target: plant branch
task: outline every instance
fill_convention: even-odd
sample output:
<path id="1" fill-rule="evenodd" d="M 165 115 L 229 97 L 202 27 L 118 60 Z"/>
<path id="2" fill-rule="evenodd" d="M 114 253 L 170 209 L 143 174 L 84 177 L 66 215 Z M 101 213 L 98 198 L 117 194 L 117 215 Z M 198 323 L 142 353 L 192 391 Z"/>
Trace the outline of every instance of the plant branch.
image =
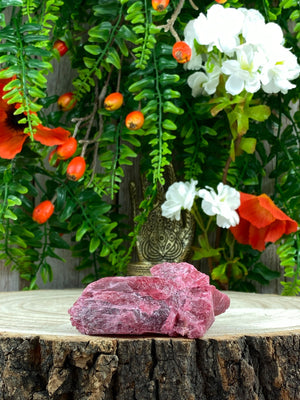
<path id="1" fill-rule="evenodd" d="M 167 20 L 167 24 L 159 26 L 156 28 L 162 29 L 166 32 L 170 31 L 171 35 L 172 34 L 176 41 L 180 41 L 180 38 L 176 31 L 174 27 L 175 22 L 181 11 L 183 7 L 185 0 L 180 0 L 170 19 Z M 190 3 L 192 7 L 196 10 L 198 10 L 198 7 L 194 4 L 193 0 L 189 0 Z"/>

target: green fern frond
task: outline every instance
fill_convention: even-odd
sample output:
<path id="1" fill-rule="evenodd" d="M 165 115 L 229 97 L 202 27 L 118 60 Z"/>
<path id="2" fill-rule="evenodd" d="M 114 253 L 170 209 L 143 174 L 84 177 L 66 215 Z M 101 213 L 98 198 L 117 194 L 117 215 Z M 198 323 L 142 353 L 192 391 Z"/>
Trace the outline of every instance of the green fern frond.
<path id="1" fill-rule="evenodd" d="M 281 283 L 283 287 L 282 295 L 296 295 L 300 293 L 300 250 L 299 252 L 300 240 L 299 233 L 296 233 L 296 235 L 287 239 L 278 247 L 276 252 L 279 257 L 280 261 L 280 265 L 284 268 L 284 277 L 287 278 L 287 281 L 282 281 Z"/>

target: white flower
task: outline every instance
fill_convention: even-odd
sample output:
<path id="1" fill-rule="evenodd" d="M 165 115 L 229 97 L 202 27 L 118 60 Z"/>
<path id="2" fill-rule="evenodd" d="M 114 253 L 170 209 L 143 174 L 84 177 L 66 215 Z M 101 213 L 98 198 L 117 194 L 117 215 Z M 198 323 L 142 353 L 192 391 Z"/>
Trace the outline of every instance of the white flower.
<path id="1" fill-rule="evenodd" d="M 189 21 L 185 28 L 184 32 L 185 38 L 184 36 L 184 41 L 189 45 L 192 51 L 192 55 L 191 56 L 190 61 L 184 64 L 184 67 L 190 70 L 198 70 L 201 68 L 203 59 L 201 54 L 197 54 L 194 42 L 196 37 L 195 34 L 195 26 L 196 20 L 192 20 L 190 21 Z"/>
<path id="2" fill-rule="evenodd" d="M 277 93 L 280 91 L 284 94 L 286 94 L 288 90 L 295 87 L 295 85 L 290 83 L 290 81 L 298 77 L 300 73 L 300 67 L 294 54 L 292 54 L 290 50 L 282 46 L 279 46 L 271 52 L 268 53 L 269 61 L 262 67 L 261 78 L 262 86 L 263 90 L 267 93 Z"/>
<path id="3" fill-rule="evenodd" d="M 208 51 L 212 51 L 214 46 L 215 46 L 222 52 L 228 55 L 232 55 L 236 47 L 240 44 L 240 40 L 239 36 L 242 30 L 244 18 L 244 14 L 236 8 L 225 8 L 221 5 L 215 4 L 207 11 L 207 17 L 201 13 L 197 19 L 195 24 L 196 38 L 199 44 L 206 45 L 208 46 Z"/>
<path id="4" fill-rule="evenodd" d="M 192 179 L 191 182 L 176 182 L 171 185 L 168 189 L 166 193 L 166 201 L 161 205 L 162 212 L 162 216 L 174 220 L 180 221 L 181 211 L 182 208 L 190 211 L 193 205 L 195 197 L 197 193 L 196 188 L 198 181 Z"/>
<path id="5" fill-rule="evenodd" d="M 221 73 L 221 69 L 218 65 L 214 65 L 213 71 L 208 73 L 200 72 L 196 72 L 189 76 L 187 80 L 188 85 L 192 88 L 192 97 L 196 97 L 202 94 L 210 95 L 214 94 L 219 83 L 219 78 Z"/>
<path id="6" fill-rule="evenodd" d="M 237 60 L 228 60 L 223 63 L 222 70 L 223 74 L 230 75 L 226 82 L 225 87 L 228 93 L 235 95 L 241 93 L 245 88 L 248 92 L 253 93 L 257 92 L 260 88 L 260 78 L 259 67 L 261 63 L 262 58 L 260 53 L 255 51 L 252 45 L 246 45 L 241 46 L 236 50 Z"/>
<path id="7" fill-rule="evenodd" d="M 225 75 L 225 90 L 232 95 L 238 95 L 244 90 L 250 93 L 255 93 L 262 88 L 267 93 L 276 93 L 281 92 L 285 94 L 290 89 L 296 86 L 289 81 L 297 78 L 300 74 L 300 67 L 295 56 L 287 48 L 283 47 L 284 41 L 284 35 L 280 26 L 273 22 L 266 23 L 262 14 L 258 11 L 253 9 L 224 7 L 217 3 L 208 9 L 207 14 L 200 13 L 198 17 L 188 22 L 184 30 L 185 41 L 192 48 L 192 55 L 190 61 L 183 67 L 188 70 L 199 70 L 188 78 L 188 84 L 191 88 L 193 97 L 201 95 L 212 95 L 216 92 L 219 85 L 221 73 Z M 197 54 L 196 48 L 202 52 L 201 54 Z"/>
<path id="8" fill-rule="evenodd" d="M 282 45 L 284 42 L 284 38 L 283 33 L 281 28 L 278 24 L 271 22 L 266 24 L 264 18 L 257 10 L 251 9 L 249 10 L 242 8 L 239 9 L 244 13 L 245 18 L 243 24 L 242 35 L 246 43 L 255 45 L 260 46 L 267 47 L 275 45 Z"/>
<path id="9" fill-rule="evenodd" d="M 187 84 L 191 87 L 192 91 L 192 96 L 195 97 L 196 97 L 205 93 L 204 92 L 203 85 L 208 82 L 208 77 L 206 73 L 202 72 L 196 72 L 194 73 L 188 77 L 187 82 Z"/>
<path id="10" fill-rule="evenodd" d="M 219 183 L 217 187 L 217 193 L 211 188 L 207 186 L 206 189 L 202 189 L 198 191 L 198 196 L 203 199 L 201 205 L 204 212 L 205 213 L 210 216 L 217 215 L 216 222 L 218 226 L 224 228 L 228 228 L 232 226 L 236 226 L 239 222 L 239 214 L 235 211 L 240 205 L 240 193 L 235 189 L 223 184 L 224 183 Z"/>

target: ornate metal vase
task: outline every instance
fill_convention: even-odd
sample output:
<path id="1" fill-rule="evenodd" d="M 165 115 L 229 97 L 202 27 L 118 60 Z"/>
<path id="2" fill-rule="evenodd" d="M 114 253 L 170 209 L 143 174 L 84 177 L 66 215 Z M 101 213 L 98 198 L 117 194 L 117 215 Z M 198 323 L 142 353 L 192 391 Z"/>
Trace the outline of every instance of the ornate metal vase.
<path id="1" fill-rule="evenodd" d="M 127 268 L 127 275 L 150 275 L 150 268 L 154 265 L 164 262 L 178 262 L 185 261 L 188 256 L 193 239 L 194 233 L 194 220 L 192 214 L 186 211 L 182 212 L 180 221 L 173 221 L 162 216 L 161 211 L 161 206 L 165 199 L 164 188 L 160 188 L 157 195 L 156 201 L 153 208 L 150 212 L 147 220 L 142 227 L 137 240 L 136 247 L 139 261 L 130 263 Z M 135 214 L 138 208 L 136 203 L 135 186 L 133 183 L 131 189 L 131 195 Z M 172 167 L 167 170 L 168 176 L 166 180 L 172 183 L 175 181 L 175 175 Z"/>

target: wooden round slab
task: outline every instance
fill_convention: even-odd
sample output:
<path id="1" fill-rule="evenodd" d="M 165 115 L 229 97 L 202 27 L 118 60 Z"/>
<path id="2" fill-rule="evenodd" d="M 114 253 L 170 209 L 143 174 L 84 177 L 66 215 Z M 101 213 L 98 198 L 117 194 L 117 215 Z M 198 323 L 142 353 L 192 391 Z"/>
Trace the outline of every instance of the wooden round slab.
<path id="1" fill-rule="evenodd" d="M 70 323 L 68 310 L 80 295 L 81 289 L 68 290 L 48 290 L 0 293 L 0 398 L 19 400 L 71 399 L 108 400 L 250 400 L 254 399 L 271 400 L 300 400 L 300 298 L 273 295 L 227 292 L 231 300 L 231 306 L 225 313 L 217 317 L 215 322 L 203 338 L 195 340 L 160 336 L 127 337 L 98 337 L 81 335 Z"/>

